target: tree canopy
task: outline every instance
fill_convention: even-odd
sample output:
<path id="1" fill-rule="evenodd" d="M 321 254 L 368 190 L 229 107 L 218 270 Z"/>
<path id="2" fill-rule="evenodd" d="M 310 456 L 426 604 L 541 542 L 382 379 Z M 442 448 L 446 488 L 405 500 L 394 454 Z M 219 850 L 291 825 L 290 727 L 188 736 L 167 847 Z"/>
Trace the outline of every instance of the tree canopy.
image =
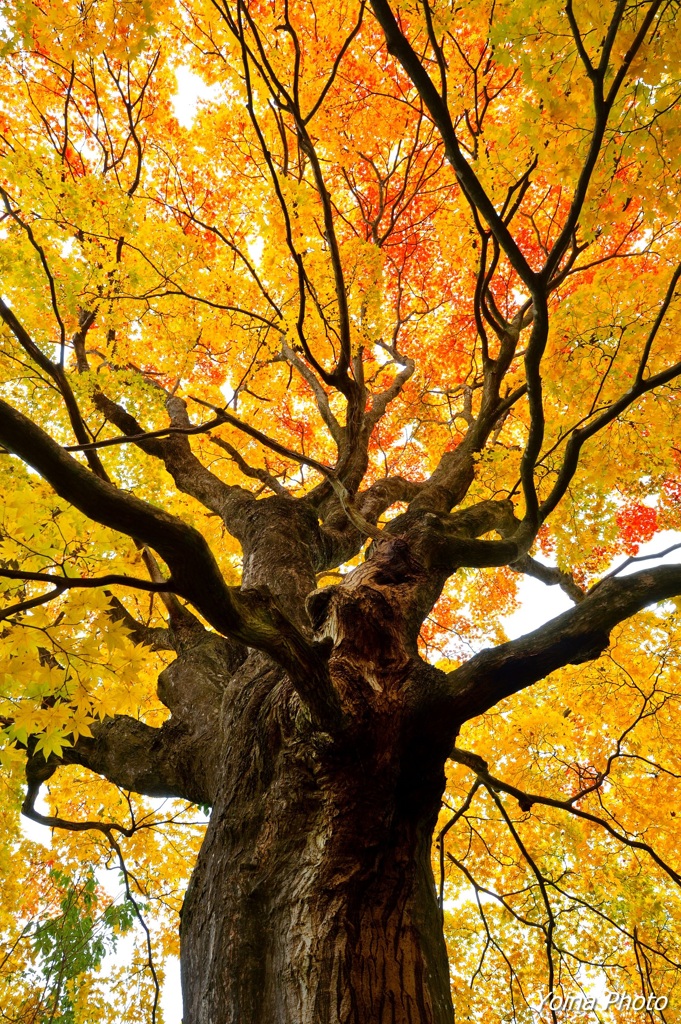
<path id="1" fill-rule="evenodd" d="M 681 243 L 681 26 L 677 2 L 499 0 L 169 0 L 152 6 L 139 0 L 24 0 L 0 6 L 0 643 L 2 935 L 0 1006 L 5 1018 L 26 1023 L 162 1020 L 158 999 L 166 957 L 178 954 L 178 915 L 217 791 L 217 698 L 200 673 L 209 671 L 206 638 L 224 637 L 231 672 L 251 650 L 287 674 L 279 706 L 295 707 L 315 735 L 334 738 L 365 715 L 349 635 L 362 647 L 369 706 L 383 694 L 382 671 L 410 680 L 411 731 L 451 756 L 432 855 L 458 1021 L 508 1021 L 559 1020 L 550 999 L 612 991 L 648 999 L 648 1020 L 668 1020 L 680 998 L 681 911 L 678 839 L 680 566 L 636 563 L 643 541 L 670 548 L 681 525 L 680 315 Z M 525 637 L 509 640 L 505 631 L 525 575 L 564 592 L 570 609 Z M 52 831 L 44 846 L 21 832 L 21 805 Z M 102 958 L 125 932 L 131 956 L 102 972 Z M 104 867 L 121 872 L 120 899 L 101 886 Z M 622 1004 L 617 1021 L 645 1019 Z"/>

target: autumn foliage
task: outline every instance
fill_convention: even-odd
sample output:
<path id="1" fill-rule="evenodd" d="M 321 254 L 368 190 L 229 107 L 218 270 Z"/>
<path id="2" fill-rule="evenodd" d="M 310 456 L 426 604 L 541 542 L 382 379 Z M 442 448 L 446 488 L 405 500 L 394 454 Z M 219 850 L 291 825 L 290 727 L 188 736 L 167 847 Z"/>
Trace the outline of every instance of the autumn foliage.
<path id="1" fill-rule="evenodd" d="M 0 650 L 2 935 L 0 1005 L 4 1018 L 23 1023 L 163 1020 L 158 1000 L 166 963 L 176 972 L 179 909 L 207 826 L 203 800 L 152 800 L 87 769 L 74 753 L 118 715 L 159 728 L 170 715 L 156 680 L 177 654 L 182 617 L 258 648 L 239 599 L 243 544 L 231 531 L 211 481 L 256 498 L 307 502 L 335 546 L 316 578 L 317 592 L 343 582 L 416 509 L 463 451 L 470 464 L 433 511 L 513 503 L 510 519 L 490 521 L 473 544 L 516 544 L 509 557 L 458 561 L 423 614 L 418 640 L 421 658 L 450 676 L 484 650 L 501 646 L 528 575 L 564 592 L 566 609 L 598 598 L 593 588 L 623 560 L 672 546 L 681 524 L 678 283 L 681 276 L 681 32 L 677 4 L 446 0 L 363 3 L 301 0 L 186 0 L 151 5 L 136 0 L 2 4 L 0 86 L 0 392 L 5 406 L 43 429 L 90 477 L 168 518 L 163 544 L 83 498 L 76 477 L 62 486 L 48 459 L 24 453 L 23 427 L 0 425 Z M 547 994 L 613 991 L 669 997 L 668 1023 L 679 1007 L 681 928 L 678 845 L 680 593 L 675 581 L 607 623 L 609 641 L 556 663 L 465 723 L 456 744 L 484 760 L 451 759 L 432 857 L 442 910 L 457 1022 L 552 1021 L 529 1009 Z M 171 563 L 176 521 L 198 530 L 237 609 L 215 617 Z M 47 822 L 43 843 L 21 830 L 28 759 L 33 818 Z M 298 655 L 264 638 L 260 647 L 294 676 Z M 625 1010 L 602 1019 L 639 1022 L 642 1016 Z M 101 962 L 117 941 L 125 956 Z"/>

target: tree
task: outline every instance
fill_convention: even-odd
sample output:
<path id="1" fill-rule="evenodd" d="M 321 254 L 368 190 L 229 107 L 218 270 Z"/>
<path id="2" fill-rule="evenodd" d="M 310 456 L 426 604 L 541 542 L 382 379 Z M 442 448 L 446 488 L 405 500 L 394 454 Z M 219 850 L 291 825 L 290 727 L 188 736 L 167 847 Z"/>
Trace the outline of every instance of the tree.
<path id="1" fill-rule="evenodd" d="M 16 1021 L 160 1018 L 154 948 L 172 953 L 179 904 L 185 1023 L 449 1022 L 471 1020 L 559 1019 L 563 1000 L 592 994 L 597 974 L 656 1021 L 678 983 L 679 875 L 674 866 L 679 565 L 636 566 L 639 543 L 681 524 L 679 397 L 680 36 L 675 2 L 452 2 L 199 0 L 150 6 L 132 0 L 3 5 L 0 196 L 2 200 L 0 460 L 4 774 L 4 1013 Z M 93 928 L 126 929 L 134 916 L 145 928 L 130 967 L 138 981 L 110 1001 L 93 971 L 106 949 Z M 523 575 L 564 591 L 571 607 L 517 640 L 503 632 Z M 120 868 L 130 910 L 114 910 L 84 863 Z M 55 830 L 51 851 L 20 838 L 16 810 Z M 201 86 L 194 117 L 178 121 L 177 84 Z"/>

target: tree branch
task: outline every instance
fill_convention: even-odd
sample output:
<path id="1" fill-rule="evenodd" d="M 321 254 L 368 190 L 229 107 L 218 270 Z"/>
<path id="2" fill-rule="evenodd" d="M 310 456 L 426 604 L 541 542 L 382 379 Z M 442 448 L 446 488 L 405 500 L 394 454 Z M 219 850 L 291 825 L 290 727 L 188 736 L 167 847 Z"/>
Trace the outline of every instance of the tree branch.
<path id="1" fill-rule="evenodd" d="M 575 604 L 579 602 L 585 597 L 584 592 L 575 582 L 571 575 L 554 567 L 546 565 L 526 554 L 509 566 L 513 571 L 534 577 L 549 586 L 559 586 Z"/>
<path id="2" fill-rule="evenodd" d="M 210 441 L 227 453 L 240 470 L 242 474 L 250 478 L 258 480 L 273 492 L 281 497 L 290 498 L 290 493 L 275 476 L 263 469 L 251 467 L 233 445 L 218 436 L 211 436 Z"/>
<path id="3" fill-rule="evenodd" d="M 484 759 L 455 747 L 450 758 L 464 764 L 475 772 L 480 783 L 484 784 L 492 794 L 498 791 L 504 792 L 516 799 L 522 811 L 528 812 L 534 804 L 552 807 L 563 810 L 575 816 L 600 826 L 621 843 L 631 848 L 645 851 L 677 885 L 681 886 L 681 875 L 667 864 L 649 844 L 632 838 L 616 829 L 605 819 L 575 806 L 575 798 L 559 799 L 526 792 L 503 781 L 490 773 Z"/>
<path id="4" fill-rule="evenodd" d="M 618 624 L 649 605 L 681 594 L 681 566 L 661 566 L 619 578 L 609 578 L 596 585 L 575 607 L 551 620 L 545 625 L 515 640 L 481 652 L 447 676 L 448 682 L 447 711 L 455 733 L 460 724 L 483 713 L 503 699 L 537 682 L 555 670 L 569 664 L 579 664 L 599 657 L 608 646 L 610 632 Z"/>
<path id="5" fill-rule="evenodd" d="M 113 621 L 122 622 L 127 629 L 133 642 L 147 646 L 153 650 L 176 650 L 177 646 L 171 629 L 162 627 L 149 627 L 138 621 L 127 609 L 118 598 L 107 592 L 107 596 L 111 607 L 109 614 Z"/>
<path id="6" fill-rule="evenodd" d="M 0 318 L 5 323 L 21 346 L 40 368 L 53 379 L 63 399 L 74 434 L 79 444 L 87 444 L 92 440 L 82 416 L 72 389 L 62 366 L 55 364 L 41 351 L 12 310 L 0 296 Z M 103 479 L 109 479 L 96 451 L 87 451 L 86 458 L 91 470 Z"/>
<path id="7" fill-rule="evenodd" d="M 161 460 L 179 488 L 219 515 L 229 531 L 239 538 L 239 519 L 254 500 L 253 495 L 243 488 L 225 483 L 203 465 L 191 450 L 187 435 L 205 432 L 224 422 L 224 418 L 219 414 L 206 424 L 195 426 L 189 422 L 184 401 L 175 397 L 169 398 L 166 404 L 171 420 L 171 426 L 158 431 L 145 432 L 133 415 L 99 391 L 95 395 L 95 403 L 104 416 L 124 433 L 124 437 L 97 443 L 103 445 L 129 441 L 151 456 Z"/>
<path id="8" fill-rule="evenodd" d="M 0 610 L 0 621 L 54 599 L 68 589 L 79 588 L 93 589 L 99 587 L 116 585 L 127 586 L 153 593 L 159 593 L 172 589 L 166 580 L 161 583 L 144 579 L 117 574 L 108 574 L 102 577 L 82 578 L 57 576 L 52 574 L 0 568 L 0 577 L 28 582 L 51 583 L 54 589 L 44 594 L 15 604 Z"/>
<path id="9" fill-rule="evenodd" d="M 210 771 L 210 759 L 203 754 L 208 751 L 217 756 L 208 734 L 201 732 L 200 743 L 186 724 L 170 720 L 156 729 L 128 716 L 120 715 L 92 725 L 92 737 L 81 736 L 73 746 L 64 748 L 59 758 L 52 755 L 47 762 L 41 753 L 31 755 L 27 760 L 26 775 L 29 784 L 25 807 L 37 794 L 37 788 L 62 765 L 80 765 L 102 776 L 122 789 L 153 797 L 169 797 L 185 799 L 195 803 L 212 803 L 215 796 L 213 789 L 215 770 Z M 92 823 L 82 823 L 84 829 L 98 826 Z M 58 828 L 55 822 L 41 822 Z"/>
<path id="10" fill-rule="evenodd" d="M 503 220 L 497 212 L 478 178 L 460 148 L 447 106 L 430 78 L 418 56 L 400 28 L 387 0 L 371 0 L 373 11 L 385 35 L 388 52 L 398 60 L 414 85 L 430 113 L 443 139 L 447 156 L 454 169 L 462 188 L 470 200 L 480 212 L 514 269 L 533 294 L 537 288 L 537 276 L 532 270 L 521 252 Z"/>
<path id="11" fill-rule="evenodd" d="M 266 588 L 243 590 L 226 585 L 208 544 L 197 530 L 174 517 L 94 476 L 27 417 L 0 399 L 0 442 L 30 465 L 48 481 L 59 495 L 93 520 L 136 539 L 158 552 L 172 572 L 165 588 L 184 597 L 221 633 L 268 653 L 290 673 L 293 685 L 317 722 L 330 728 L 339 726 L 341 716 L 338 696 L 329 679 L 326 661 L 318 645 L 314 645 L 283 614 Z"/>

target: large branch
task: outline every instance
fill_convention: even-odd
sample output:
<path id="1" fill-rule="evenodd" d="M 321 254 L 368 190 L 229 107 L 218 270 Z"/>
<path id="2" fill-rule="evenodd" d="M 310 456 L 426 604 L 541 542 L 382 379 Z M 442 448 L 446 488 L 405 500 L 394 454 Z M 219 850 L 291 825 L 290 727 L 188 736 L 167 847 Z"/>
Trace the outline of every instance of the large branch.
<path id="1" fill-rule="evenodd" d="M 25 769 L 29 788 L 26 802 L 29 806 L 40 785 L 62 765 L 76 764 L 89 769 L 123 789 L 154 797 L 176 797 L 202 804 L 212 804 L 216 797 L 224 738 L 221 728 L 221 711 L 225 689 L 246 658 L 246 649 L 202 628 L 199 623 L 182 637 L 173 636 L 170 630 L 144 630 L 116 601 L 113 614 L 132 627 L 136 641 L 179 651 L 178 657 L 159 674 L 157 695 L 171 712 L 171 717 L 158 729 L 125 715 L 110 716 L 91 726 L 92 736 L 81 736 L 59 756 L 51 755 L 47 762 L 43 754 L 29 752 Z"/>
<path id="2" fill-rule="evenodd" d="M 434 85 L 421 60 L 402 31 L 387 0 L 371 0 L 373 11 L 385 35 L 388 52 L 399 61 L 420 95 L 443 139 L 446 154 L 466 195 L 483 217 L 514 269 L 533 294 L 537 287 L 537 278 L 492 202 L 474 171 L 461 150 L 446 103 Z"/>
<path id="3" fill-rule="evenodd" d="M 454 729 L 464 722 L 483 713 L 503 699 L 535 683 L 557 669 L 569 664 L 578 664 L 597 658 L 608 647 L 610 631 L 618 624 L 649 605 L 681 594 L 681 565 L 652 568 L 621 578 L 611 577 L 596 585 L 576 607 L 556 617 L 543 626 L 517 639 L 479 653 L 459 668 L 448 674 L 447 715 Z"/>
<path id="4" fill-rule="evenodd" d="M 475 457 L 484 447 L 490 436 L 516 402 L 526 393 L 526 385 L 521 385 L 503 398 L 499 398 L 499 384 L 507 366 L 499 360 L 496 365 L 492 363 L 486 373 L 480 410 L 475 418 L 471 417 L 469 425 L 463 440 L 454 450 L 445 452 L 430 477 L 410 504 L 410 510 L 445 513 L 463 501 L 474 478 L 475 472 Z"/>
<path id="5" fill-rule="evenodd" d="M 269 654 L 290 673 L 293 685 L 317 722 L 328 726 L 337 725 L 340 718 L 338 698 L 329 681 L 326 663 L 319 650 L 283 614 L 265 588 L 246 590 L 227 586 L 207 543 L 199 531 L 177 518 L 98 478 L 66 452 L 30 419 L 0 399 L 0 443 L 30 465 L 49 482 L 57 493 L 91 519 L 137 540 L 158 552 L 170 569 L 169 589 L 187 599 L 217 631 Z"/>
<path id="6" fill-rule="evenodd" d="M 49 482 L 57 493 L 93 520 L 136 539 L 157 551 L 169 566 L 172 575 L 168 586 L 191 600 L 216 628 L 229 632 L 238 626 L 239 615 L 210 550 L 200 533 L 180 520 L 94 476 L 26 416 L 0 400 L 0 443 L 30 465 Z M 201 588 L 197 587 L 197 569 L 202 573 Z M 221 603 L 226 603 L 223 615 L 218 612 Z"/>
<path id="7" fill-rule="evenodd" d="M 156 798 L 178 798 L 201 804 L 213 804 L 216 792 L 216 767 L 219 763 L 219 702 L 213 716 L 202 714 L 192 725 L 171 719 L 157 729 L 126 715 L 112 716 L 92 725 L 92 737 L 80 736 L 74 746 L 64 748 L 60 758 L 53 755 L 46 761 L 42 752 L 29 755 L 26 765 L 28 788 L 26 804 L 30 808 L 41 784 L 49 779 L 60 766 L 77 765 L 87 768 L 125 790 Z"/>
<path id="8" fill-rule="evenodd" d="M 606 427 L 637 401 L 646 394 L 669 383 L 681 375 L 681 361 L 677 361 L 667 368 L 647 377 L 645 375 L 654 342 L 674 300 L 681 278 L 681 263 L 673 271 L 664 297 L 645 343 L 633 384 L 626 392 L 595 415 L 589 423 L 574 430 L 568 440 L 563 461 L 551 491 L 538 510 L 542 522 L 546 520 L 564 496 L 578 468 L 582 448 L 588 440 Z"/>
<path id="9" fill-rule="evenodd" d="M 199 628 L 177 646 L 180 655 L 160 673 L 158 683 L 158 696 L 173 714 L 158 730 L 125 716 L 116 716 L 92 727 L 93 738 L 80 737 L 74 746 L 65 748 L 62 755 L 62 763 L 76 763 L 104 776 L 122 788 L 154 796 L 179 796 L 197 803 L 212 804 L 216 794 L 217 780 L 220 771 L 223 736 L 220 725 L 220 713 L 226 685 L 244 661 L 247 650 Z"/>
<path id="10" fill-rule="evenodd" d="M 319 530 L 324 556 L 323 561 L 317 566 L 317 571 L 333 569 L 357 555 L 366 541 L 367 533 L 361 530 L 352 522 L 343 506 L 329 485 L 332 497 L 322 506 L 323 522 Z M 398 476 L 378 479 L 365 490 L 358 493 L 355 498 L 355 508 L 362 519 L 372 526 L 376 526 L 380 516 L 396 502 L 410 502 L 424 485 Z"/>
<path id="11" fill-rule="evenodd" d="M 109 615 L 113 622 L 120 622 L 128 629 L 128 635 L 135 644 L 142 644 L 155 651 L 162 650 L 174 651 L 178 649 L 173 630 L 167 627 L 152 627 L 138 621 L 115 595 L 107 592 L 110 605 Z"/>
<path id="12" fill-rule="evenodd" d="M 224 689 L 224 680 L 230 677 L 244 653 L 235 654 L 228 640 L 207 633 L 204 642 L 198 639 L 188 657 L 179 656 L 159 677 L 159 695 L 172 711 L 172 716 L 157 729 L 127 715 L 117 715 L 92 724 L 90 736 L 81 735 L 58 756 L 53 754 L 46 760 L 42 752 L 34 752 L 34 743 L 29 739 L 26 767 L 28 787 L 25 807 L 30 811 L 41 784 L 49 779 L 61 766 L 78 765 L 87 768 L 125 790 L 153 797 L 175 797 L 203 804 L 211 804 L 215 797 L 220 760 L 220 710 Z M 81 822 L 75 828 L 87 828 L 89 823 Z"/>
<path id="13" fill-rule="evenodd" d="M 490 567 L 507 565 L 521 558 L 526 552 L 531 538 L 515 517 L 512 503 L 508 500 L 486 500 L 448 515 L 439 515 L 411 510 L 388 525 L 387 532 L 406 533 L 410 536 L 414 552 L 431 574 L 435 573 L 443 581 L 462 567 Z M 497 532 L 502 540 L 477 539 L 491 532 Z"/>
<path id="14" fill-rule="evenodd" d="M 214 757 L 218 756 L 216 740 L 218 723 L 216 713 L 212 732 L 206 728 L 198 736 L 188 730 L 184 723 L 171 720 L 156 729 L 128 716 L 111 717 L 92 727 L 93 738 L 81 737 L 74 747 L 65 748 L 62 755 L 62 763 L 82 765 L 124 789 L 153 797 L 176 797 L 202 804 L 212 804 L 215 797 L 215 769 L 211 770 Z"/>
<path id="15" fill-rule="evenodd" d="M 75 437 L 80 444 L 85 445 L 92 440 L 82 416 L 76 399 L 62 365 L 54 363 L 41 351 L 12 310 L 0 296 L 0 318 L 10 330 L 21 346 L 40 368 L 45 373 L 53 379 L 63 399 Z M 91 469 L 104 480 L 108 478 L 96 451 L 88 451 L 86 457 Z"/>
<path id="16" fill-rule="evenodd" d="M 574 604 L 583 600 L 584 592 L 577 584 L 570 574 L 550 565 L 546 565 L 529 556 L 525 555 L 509 566 L 513 571 L 534 577 L 550 587 L 558 585 Z"/>
<path id="17" fill-rule="evenodd" d="M 101 412 L 133 443 L 147 454 L 162 461 L 179 489 L 193 497 L 206 507 L 220 515 L 227 527 L 235 536 L 239 536 L 239 519 L 254 500 L 253 496 L 245 489 L 225 483 L 203 465 L 192 451 L 187 435 L 192 429 L 186 411 L 186 404 L 179 398 L 169 398 L 166 404 L 172 425 L 166 437 L 150 436 L 129 412 L 100 391 L 95 394 L 95 403 Z"/>

